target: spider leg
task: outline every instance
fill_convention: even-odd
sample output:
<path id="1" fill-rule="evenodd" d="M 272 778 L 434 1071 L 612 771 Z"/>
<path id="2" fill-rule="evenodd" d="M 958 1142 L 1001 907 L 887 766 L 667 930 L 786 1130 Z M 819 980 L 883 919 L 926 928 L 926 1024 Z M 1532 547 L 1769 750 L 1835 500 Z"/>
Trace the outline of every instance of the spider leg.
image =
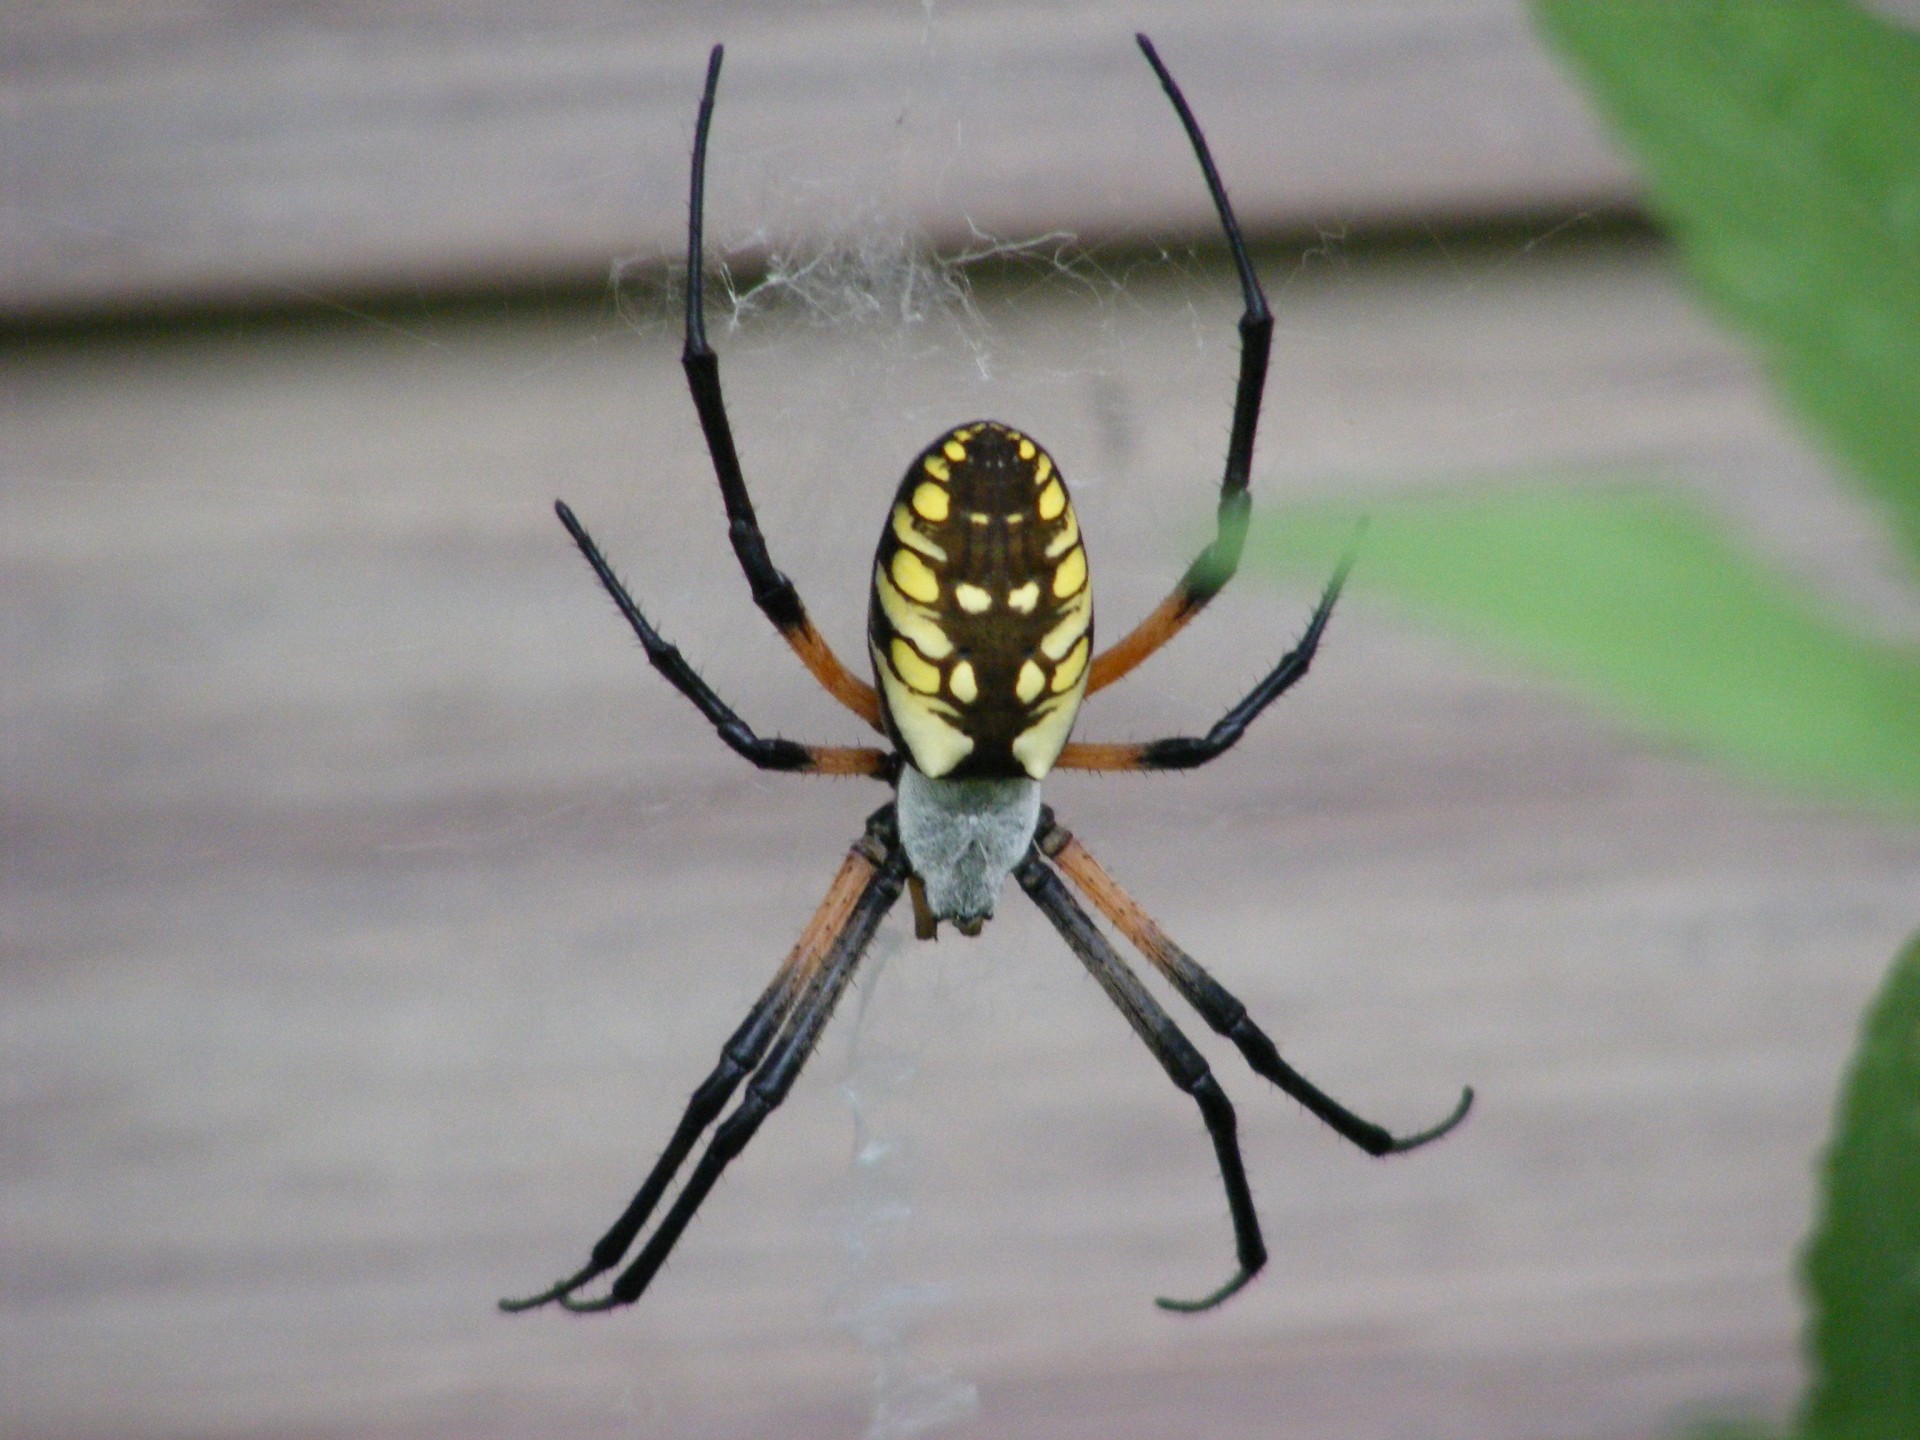
<path id="1" fill-rule="evenodd" d="M 717 1127 L 708 1147 L 659 1225 L 604 1297 L 581 1302 L 564 1293 L 556 1297 L 563 1308 L 580 1313 L 606 1311 L 633 1303 L 645 1291 L 727 1165 L 743 1150 L 767 1116 L 784 1100 L 839 1001 L 876 929 L 901 893 L 907 869 L 904 851 L 890 835 L 885 842 L 885 854 L 867 876 L 844 922 L 811 967 L 769 1056 L 754 1074 L 739 1105 Z M 890 808 L 879 813 L 890 823 Z"/>
<path id="2" fill-rule="evenodd" d="M 1054 763 L 1057 770 L 1131 771 L 1193 768 L 1208 763 L 1236 743 L 1254 719 L 1276 699 L 1306 675 L 1354 560 L 1351 551 L 1340 563 L 1324 592 L 1301 639 L 1260 682 L 1202 737 L 1183 736 L 1142 743 L 1068 743 Z"/>
<path id="3" fill-rule="evenodd" d="M 523 1299 L 502 1299 L 500 1309 L 515 1313 L 562 1301 L 620 1262 L 702 1133 L 718 1117 L 740 1082 L 760 1064 L 768 1048 L 790 1014 L 804 981 L 814 973 L 833 938 L 844 929 L 856 903 L 877 869 L 863 845 L 856 845 L 847 857 L 823 901 L 762 995 L 723 1047 L 719 1064 L 696 1090 L 665 1149 L 618 1220 L 594 1246 L 588 1264 L 543 1292 Z"/>
<path id="4" fill-rule="evenodd" d="M 1247 529 L 1251 503 L 1248 486 L 1274 322 L 1204 135 L 1176 82 L 1145 34 L 1135 38 L 1175 109 L 1191 143 L 1225 235 L 1243 292 L 1244 310 L 1238 324 L 1241 354 L 1231 428 L 1218 505 L 1215 539 L 1190 565 L 1171 594 L 1128 634 L 1093 659 L 1085 693 L 1090 695 L 1117 681 L 1168 642 L 1225 586 L 1236 570 Z"/>
<path id="5" fill-rule="evenodd" d="M 756 602 L 809 671 L 832 696 L 874 728 L 882 729 L 877 692 L 847 669 L 813 625 L 793 583 L 773 564 L 745 483 L 723 397 L 717 357 L 704 334 L 703 236 L 706 151 L 724 48 L 718 44 L 712 49 L 697 120 L 691 170 L 685 335 L 682 363 L 722 494 L 729 524 L 729 537 Z"/>
<path id="6" fill-rule="evenodd" d="M 890 754 L 877 748 L 809 745 L 777 737 L 761 738 L 705 683 L 674 646 L 664 640 L 644 616 L 595 543 L 564 501 L 555 501 L 556 514 L 643 645 L 650 663 L 699 709 L 726 744 L 760 769 L 889 778 L 894 762 Z"/>
<path id="7" fill-rule="evenodd" d="M 1471 1087 L 1465 1087 L 1452 1113 L 1432 1127 L 1402 1137 L 1349 1111 L 1282 1059 L 1274 1043 L 1249 1016 L 1244 1006 L 1194 959 L 1179 947 L 1068 831 L 1052 822 L 1050 813 L 1043 813 L 1037 846 L 1150 961 L 1216 1032 L 1233 1042 L 1255 1072 L 1274 1083 L 1342 1137 L 1374 1157 L 1404 1153 L 1443 1137 L 1465 1119 L 1475 1097 Z"/>
<path id="8" fill-rule="evenodd" d="M 1238 1270 L 1228 1281 L 1204 1297 L 1190 1301 L 1158 1298 L 1161 1308 L 1186 1312 L 1209 1310 L 1237 1292 L 1264 1266 L 1267 1256 L 1238 1144 L 1234 1111 L 1202 1056 L 1153 998 L 1076 901 L 1056 873 L 1035 849 L 1030 849 L 1013 874 L 1155 1056 L 1174 1083 L 1196 1101 L 1214 1146 L 1226 1191 L 1234 1230 Z"/>

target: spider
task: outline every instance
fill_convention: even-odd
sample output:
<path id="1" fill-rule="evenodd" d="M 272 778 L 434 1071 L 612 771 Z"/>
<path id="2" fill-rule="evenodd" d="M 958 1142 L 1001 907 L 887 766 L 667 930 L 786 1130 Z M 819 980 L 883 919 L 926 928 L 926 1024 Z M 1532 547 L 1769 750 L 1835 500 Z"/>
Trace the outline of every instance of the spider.
<path id="1" fill-rule="evenodd" d="M 1236 1137 L 1235 1111 L 1204 1060 L 1069 891 L 1070 881 L 1248 1063 L 1347 1140 L 1375 1157 L 1409 1151 L 1445 1135 L 1464 1119 L 1474 1099 L 1470 1087 L 1440 1124 L 1400 1137 L 1346 1109 L 1287 1063 L 1238 1000 L 1174 943 L 1041 803 L 1041 782 L 1051 769 L 1119 772 L 1194 768 L 1232 747 L 1253 719 L 1307 672 L 1353 558 L 1341 561 L 1297 645 L 1206 733 L 1137 744 L 1068 741 L 1082 698 L 1121 679 L 1178 633 L 1233 576 L 1248 526 L 1250 470 L 1273 321 L 1206 141 L 1178 85 L 1145 34 L 1135 37 L 1186 131 L 1231 252 L 1244 298 L 1239 374 L 1214 536 L 1164 601 L 1116 644 L 1095 654 L 1088 564 L 1074 508 L 1054 460 L 1028 435 L 995 421 L 969 421 L 934 440 L 910 465 L 884 524 L 871 579 L 867 644 L 878 688 L 853 676 L 814 627 L 794 586 L 772 561 L 746 488 L 703 319 L 702 240 L 706 152 L 724 48 L 712 48 L 696 125 L 691 167 L 684 368 L 727 512 L 730 539 L 756 602 L 821 686 L 889 741 L 887 748 L 813 745 L 757 735 L 657 632 L 566 503 L 555 512 L 659 671 L 702 713 L 729 747 L 763 770 L 871 777 L 893 786 L 894 797 L 870 816 L 816 912 L 697 1090 L 658 1161 L 584 1266 L 537 1295 L 499 1302 L 510 1313 L 556 1304 L 576 1313 L 633 1304 L 646 1290 L 722 1172 L 789 1092 L 883 918 L 905 891 L 919 939 L 933 939 L 942 921 L 968 937 L 981 931 L 1009 874 L 1045 915 L 1173 1080 L 1198 1105 L 1222 1171 L 1238 1260 L 1232 1277 L 1197 1300 L 1158 1300 L 1169 1311 L 1207 1311 L 1243 1288 L 1268 1259 Z M 623 1261 L 702 1135 L 718 1119 L 711 1141 L 657 1226 L 602 1296 L 578 1293 Z M 743 1080 L 745 1098 L 720 1119 Z"/>

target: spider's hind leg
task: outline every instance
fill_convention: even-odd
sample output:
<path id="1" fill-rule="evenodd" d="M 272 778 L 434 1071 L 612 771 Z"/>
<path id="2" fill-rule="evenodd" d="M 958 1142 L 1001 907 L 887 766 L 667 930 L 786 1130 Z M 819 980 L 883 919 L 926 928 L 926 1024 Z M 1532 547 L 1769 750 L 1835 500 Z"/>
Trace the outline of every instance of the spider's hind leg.
<path id="1" fill-rule="evenodd" d="M 1475 1094 L 1466 1086 L 1450 1115 L 1431 1127 L 1401 1136 L 1355 1114 L 1319 1088 L 1281 1057 L 1275 1044 L 1248 1014 L 1243 1004 L 1172 940 L 1069 832 L 1056 824 L 1049 812 L 1043 814 L 1036 845 L 1154 965 L 1215 1031 L 1232 1041 L 1256 1073 L 1272 1082 L 1345 1139 L 1374 1157 L 1404 1153 L 1443 1137 L 1466 1119 Z"/>
<path id="2" fill-rule="evenodd" d="M 572 1311 L 599 1311 L 633 1302 L 659 1269 L 721 1172 L 789 1091 L 880 922 L 900 893 L 906 864 L 894 834 L 890 804 L 871 816 L 865 837 L 853 847 L 822 903 L 772 981 L 723 1048 L 720 1063 L 695 1092 L 670 1141 L 622 1215 L 593 1248 L 588 1264 L 537 1295 L 499 1301 L 500 1309 L 514 1314 L 554 1303 Z M 607 1296 L 591 1302 L 573 1299 L 579 1289 L 620 1264 L 706 1127 L 718 1118 L 740 1082 L 751 1074 L 747 1097 L 719 1127 L 707 1151 L 658 1228 Z"/>
<path id="3" fill-rule="evenodd" d="M 1173 1082 L 1196 1101 L 1214 1146 L 1232 1216 L 1238 1265 L 1235 1275 L 1206 1296 L 1190 1301 L 1159 1298 L 1160 1307 L 1186 1313 L 1216 1307 L 1249 1282 L 1265 1264 L 1267 1255 L 1238 1143 L 1235 1113 L 1204 1058 L 1154 999 L 1068 891 L 1058 873 L 1031 847 L 1013 874 L 1154 1055 Z"/>
<path id="4" fill-rule="evenodd" d="M 643 1294 L 727 1165 L 743 1150 L 766 1118 L 784 1101 L 835 1009 L 880 922 L 901 894 L 906 871 L 905 854 L 896 847 L 868 878 L 843 927 L 832 938 L 810 974 L 771 1053 L 752 1078 L 739 1105 L 718 1125 L 706 1150 L 660 1224 L 605 1296 L 589 1303 L 562 1297 L 562 1307 L 577 1312 L 605 1311 L 633 1303 Z"/>

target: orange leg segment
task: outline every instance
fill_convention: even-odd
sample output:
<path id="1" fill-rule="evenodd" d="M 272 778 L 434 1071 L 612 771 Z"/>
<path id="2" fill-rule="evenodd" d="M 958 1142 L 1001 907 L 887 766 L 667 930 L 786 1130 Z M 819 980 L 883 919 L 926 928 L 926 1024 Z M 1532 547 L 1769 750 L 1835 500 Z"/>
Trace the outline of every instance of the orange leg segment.
<path id="1" fill-rule="evenodd" d="M 1243 1005 L 1161 929 L 1069 832 L 1043 818 L 1038 844 L 1042 852 L 1151 963 L 1215 1031 L 1233 1042 L 1255 1072 L 1270 1080 L 1345 1139 L 1374 1156 L 1402 1153 L 1444 1136 L 1464 1119 L 1474 1101 L 1472 1088 L 1465 1088 L 1453 1111 L 1436 1126 L 1405 1136 L 1397 1136 L 1378 1124 L 1362 1118 L 1325 1093 L 1281 1057 L 1274 1043 L 1251 1018 Z"/>
<path id="2" fill-rule="evenodd" d="M 882 729 L 878 696 L 873 686 L 861 680 L 846 667 L 813 625 L 810 618 L 802 611 L 796 624 L 779 626 L 780 633 L 807 669 L 831 696 L 875 730 Z M 874 772 L 862 770 L 856 773 L 868 774 Z"/>
<path id="3" fill-rule="evenodd" d="M 817 910 L 759 999 L 723 1047 L 719 1064 L 694 1093 L 671 1139 L 624 1212 L 593 1248 L 587 1265 L 537 1295 L 500 1301 L 501 1310 L 516 1313 L 556 1303 L 569 1310 L 600 1310 L 632 1302 L 662 1263 L 728 1156 L 714 1164 L 711 1150 L 687 1188 L 699 1187 L 690 1199 L 685 1189 L 640 1254 L 644 1270 L 629 1269 L 608 1296 L 587 1302 L 574 1298 L 579 1290 L 621 1263 L 707 1127 L 720 1117 L 738 1086 L 749 1077 L 750 1104 L 759 1086 L 768 1085 L 757 1103 L 770 1110 L 797 1072 L 872 933 L 897 894 L 903 864 L 892 841 L 876 835 L 870 823 L 869 833 L 854 845 Z M 780 1067 L 780 1079 L 771 1080 L 766 1067 Z"/>

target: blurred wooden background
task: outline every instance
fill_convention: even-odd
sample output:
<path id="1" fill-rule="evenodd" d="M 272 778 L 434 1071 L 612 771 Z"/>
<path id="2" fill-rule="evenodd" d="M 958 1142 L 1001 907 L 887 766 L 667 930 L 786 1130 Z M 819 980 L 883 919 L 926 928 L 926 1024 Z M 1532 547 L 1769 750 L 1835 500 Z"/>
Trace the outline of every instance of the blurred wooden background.
<path id="1" fill-rule="evenodd" d="M 1630 182 L 1510 3 L 1464 0 L 1359 7 L 1338 3 L 1023 6 L 578 0 L 465 7 L 434 0 L 320 7 L 197 6 L 26 0 L 0 19 L 9 107 L 0 252 L 0 307 L 36 312 L 223 302 L 314 303 L 329 297 L 604 278 L 615 260 L 649 261 L 683 247 L 686 148 L 706 52 L 718 38 L 731 46 L 713 162 L 717 231 L 749 254 L 785 234 L 820 235 L 876 219 L 953 251 L 989 235 L 1205 233 L 1212 222 L 1204 192 L 1168 156 L 1165 104 L 1128 40 L 1148 28 L 1208 109 L 1243 222 L 1253 233 L 1387 223 L 1420 226 L 1625 204 Z"/>
<path id="2" fill-rule="evenodd" d="M 1778 414 L 1748 358 L 1696 311 L 1582 105 L 1506 3 L 1230 6 L 500 5 L 354 7 L 11 6 L 4 21 L 0 506 L 4 506 L 4 1238 L 0 1410 L 8 1436 L 900 1436 L 944 1408 L 976 1436 L 1648 1437 L 1706 1410 L 1781 1410 L 1799 1384 L 1792 1251 L 1809 1223 L 1813 1165 L 1859 1008 L 1915 918 L 1920 834 L 1741 785 L 1370 603 L 1363 564 L 1312 678 L 1220 763 L 1189 778 L 1051 783 L 1061 815 L 1329 1089 L 1395 1127 L 1425 1123 L 1471 1080 L 1482 1107 L 1446 1145 L 1385 1164 L 1352 1154 L 1215 1045 L 1275 1257 L 1259 1283 L 1215 1316 L 1174 1320 L 1149 1303 L 1222 1278 L 1231 1240 L 1204 1132 L 1089 981 L 1016 896 L 979 941 L 916 946 L 897 922 L 793 1097 L 722 1185 L 644 1305 L 613 1318 L 499 1317 L 491 1303 L 570 1269 L 622 1202 L 825 883 L 876 790 L 748 771 L 646 667 L 548 513 L 566 495 L 674 640 L 764 730 L 854 739 L 754 612 L 733 563 L 678 363 L 671 262 L 705 45 L 731 46 L 714 140 L 713 235 L 747 283 L 770 255 L 777 282 L 713 312 L 737 428 L 772 544 L 844 655 L 858 654 L 865 559 L 904 457 L 944 425 L 990 413 L 1040 433 L 1077 487 L 1109 635 L 1158 598 L 1209 521 L 1231 391 L 1237 306 L 1180 133 L 1128 36 L 1152 30 L 1210 132 L 1280 316 L 1255 492 L 1261 501 L 1498 477 L 1669 476 L 1866 624 L 1920 633 L 1871 518 Z M 1146 736 L 1205 723 L 1299 630 L 1312 596 L 1247 573 L 1200 625 L 1082 720 L 1085 737 Z M 898 242 L 977 250 L 1070 232 L 954 278 Z"/>

